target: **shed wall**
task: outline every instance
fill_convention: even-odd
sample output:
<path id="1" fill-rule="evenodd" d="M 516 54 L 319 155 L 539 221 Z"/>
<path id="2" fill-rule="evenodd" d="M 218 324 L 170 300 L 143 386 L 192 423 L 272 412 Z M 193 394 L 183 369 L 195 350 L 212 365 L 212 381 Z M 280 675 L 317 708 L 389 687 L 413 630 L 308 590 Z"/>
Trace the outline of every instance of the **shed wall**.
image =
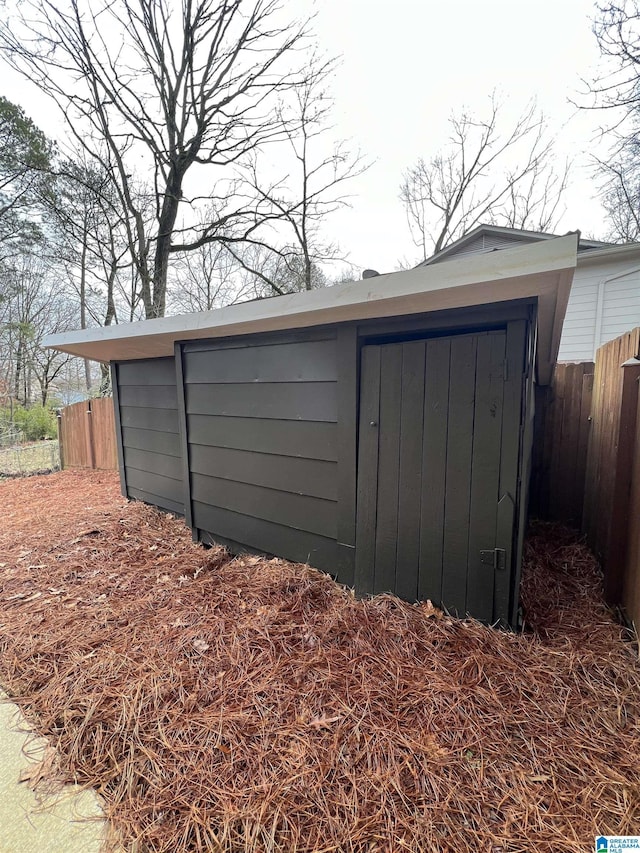
<path id="1" fill-rule="evenodd" d="M 490 526 L 500 530 L 504 558 L 495 578 L 500 622 L 515 624 L 520 556 L 518 479 L 523 473 L 526 439 L 520 426 L 527 421 L 527 406 L 522 404 L 524 381 L 533 362 L 533 349 L 525 357 L 524 344 L 535 315 L 535 305 L 522 302 L 495 308 L 442 312 L 297 331 L 177 343 L 174 358 L 119 363 L 114 366 L 114 395 L 119 421 L 121 474 L 127 495 L 175 512 L 183 512 L 196 540 L 227 545 L 231 550 L 270 554 L 311 564 L 353 587 L 356 549 L 356 491 L 363 488 L 357 464 L 358 412 L 365 391 L 360 378 L 362 348 L 406 342 L 407 350 L 424 349 L 426 340 L 441 341 L 443 335 L 507 336 L 505 354 L 487 367 L 482 360 L 476 370 L 488 372 L 470 383 L 503 381 L 513 424 L 501 433 L 500 490 Z M 404 570 L 400 568 L 395 582 L 384 586 L 394 593 L 415 599 L 403 586 Z M 471 614 L 490 619 L 478 611 L 475 592 L 468 606 Z M 400 461 L 406 475 L 413 462 L 406 452 Z M 440 378 L 447 383 L 460 381 L 445 370 Z M 482 540 L 477 548 L 493 547 Z M 445 490 L 452 497 L 458 487 Z M 402 387 L 410 383 L 403 373 Z M 401 567 L 409 564 L 401 554 Z M 446 576 L 452 569 L 442 564 Z"/>
<path id="2" fill-rule="evenodd" d="M 179 514 L 184 514 L 184 495 L 181 465 L 181 450 L 179 434 L 175 363 L 173 358 L 163 358 L 118 363 L 117 368 L 118 404 L 122 446 L 122 473 L 126 495 Z"/>
<path id="3" fill-rule="evenodd" d="M 192 523 L 200 538 L 221 540 L 313 565 L 335 574 L 342 561 L 338 530 L 340 486 L 338 467 L 340 448 L 339 427 L 337 335 L 335 331 L 294 338 L 282 336 L 265 340 L 232 342 L 216 341 L 183 346 L 184 399 Z"/>

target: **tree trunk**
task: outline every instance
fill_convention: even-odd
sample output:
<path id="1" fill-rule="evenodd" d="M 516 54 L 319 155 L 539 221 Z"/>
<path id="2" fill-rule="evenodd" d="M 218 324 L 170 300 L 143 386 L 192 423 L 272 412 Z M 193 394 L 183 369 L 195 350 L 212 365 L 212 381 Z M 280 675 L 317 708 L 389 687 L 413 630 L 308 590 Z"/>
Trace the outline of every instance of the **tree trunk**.
<path id="1" fill-rule="evenodd" d="M 21 335 L 18 340 L 18 344 L 16 352 L 16 363 L 14 379 L 14 397 L 19 404 L 20 402 L 20 392 L 23 367 L 24 353 L 24 347 L 22 337 Z"/>
<path id="2" fill-rule="evenodd" d="M 172 166 L 167 183 L 167 191 L 164 197 L 160 218 L 154 263 L 152 318 L 163 317 L 165 313 L 166 303 L 166 293 L 169 258 L 172 240 L 172 235 L 178 212 L 180 199 L 182 195 L 181 188 L 185 170 Z"/>
<path id="3" fill-rule="evenodd" d="M 82 242 L 80 269 L 80 324 L 82 330 L 86 329 L 86 267 L 88 227 L 86 217 L 83 223 Z M 84 374 L 86 389 L 89 394 L 91 391 L 91 367 L 89 359 L 84 359 Z"/>
<path id="4" fill-rule="evenodd" d="M 110 271 L 107 287 L 107 309 L 104 323 L 105 327 L 110 326 L 116 318 L 116 311 L 113 293 L 114 284 L 117 272 L 117 266 L 113 264 Z M 100 367 L 101 371 L 100 392 L 100 396 L 109 396 L 111 392 L 110 371 L 108 364 L 101 363 Z"/>

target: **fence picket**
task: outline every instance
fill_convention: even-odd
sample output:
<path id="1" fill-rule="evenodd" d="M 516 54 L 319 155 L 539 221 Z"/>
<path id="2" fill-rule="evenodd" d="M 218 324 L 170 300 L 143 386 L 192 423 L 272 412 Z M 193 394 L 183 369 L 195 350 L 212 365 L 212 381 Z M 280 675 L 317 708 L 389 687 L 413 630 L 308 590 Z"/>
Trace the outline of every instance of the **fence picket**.
<path id="1" fill-rule="evenodd" d="M 601 561 L 605 575 L 605 591 L 611 604 L 623 604 L 629 617 L 640 626 L 640 395 L 639 390 L 640 360 L 640 326 L 603 346 L 597 351 L 595 364 L 557 364 L 551 387 L 541 392 L 534 457 L 536 462 L 532 484 L 532 508 L 536 515 L 581 527 L 589 545 Z"/>

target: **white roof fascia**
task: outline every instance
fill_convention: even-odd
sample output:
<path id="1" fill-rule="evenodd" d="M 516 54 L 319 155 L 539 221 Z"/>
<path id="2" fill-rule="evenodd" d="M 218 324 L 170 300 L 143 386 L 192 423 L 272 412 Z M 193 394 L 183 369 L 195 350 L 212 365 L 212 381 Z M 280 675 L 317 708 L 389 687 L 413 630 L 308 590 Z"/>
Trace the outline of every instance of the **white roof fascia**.
<path id="1" fill-rule="evenodd" d="M 625 244 L 611 245 L 605 248 L 591 249 L 578 254 L 577 265 L 580 267 L 594 263 L 620 259 L 636 256 L 640 257 L 640 243 L 635 242 Z"/>
<path id="2" fill-rule="evenodd" d="M 45 337 L 44 345 L 73 355 L 105 362 L 168 356 L 173 354 L 175 342 L 274 331 L 298 329 L 334 323 L 391 317 L 495 303 L 537 296 L 539 321 L 539 354 L 540 381 L 544 383 L 555 361 L 564 314 L 577 257 L 577 234 L 484 255 L 464 257 L 446 264 L 423 267 L 315 290 L 238 304 L 215 310 L 58 334 Z"/>

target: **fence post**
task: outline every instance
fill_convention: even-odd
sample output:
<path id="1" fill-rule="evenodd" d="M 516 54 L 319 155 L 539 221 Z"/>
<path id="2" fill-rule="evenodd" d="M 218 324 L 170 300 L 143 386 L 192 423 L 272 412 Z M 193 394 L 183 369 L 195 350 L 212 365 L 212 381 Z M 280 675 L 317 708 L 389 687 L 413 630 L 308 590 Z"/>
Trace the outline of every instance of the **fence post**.
<path id="1" fill-rule="evenodd" d="M 629 524 L 623 596 L 623 604 L 628 617 L 639 630 L 640 628 L 640 388 L 638 394 L 638 407 L 636 413 L 636 429 L 635 442 L 629 510 Z"/>
<path id="2" fill-rule="evenodd" d="M 630 358 L 621 365 L 623 372 L 619 428 L 617 436 L 612 504 L 609 510 L 609 521 L 606 553 L 604 557 L 605 581 L 605 595 L 611 603 L 617 604 L 621 601 L 623 593 L 624 575 L 630 526 L 629 512 L 636 434 L 640 369 L 640 359 Z"/>
<path id="3" fill-rule="evenodd" d="M 63 421 L 63 413 L 61 409 L 56 409 L 57 427 L 57 431 L 59 448 L 60 466 L 60 470 L 64 470 L 65 465 L 64 452 L 64 444 Z"/>
<path id="4" fill-rule="evenodd" d="M 89 468 L 95 469 L 95 457 L 94 436 L 91 405 L 91 401 L 90 398 L 87 402 L 87 408 L 86 412 L 87 418 L 87 425 L 86 430 L 88 458 Z"/>

